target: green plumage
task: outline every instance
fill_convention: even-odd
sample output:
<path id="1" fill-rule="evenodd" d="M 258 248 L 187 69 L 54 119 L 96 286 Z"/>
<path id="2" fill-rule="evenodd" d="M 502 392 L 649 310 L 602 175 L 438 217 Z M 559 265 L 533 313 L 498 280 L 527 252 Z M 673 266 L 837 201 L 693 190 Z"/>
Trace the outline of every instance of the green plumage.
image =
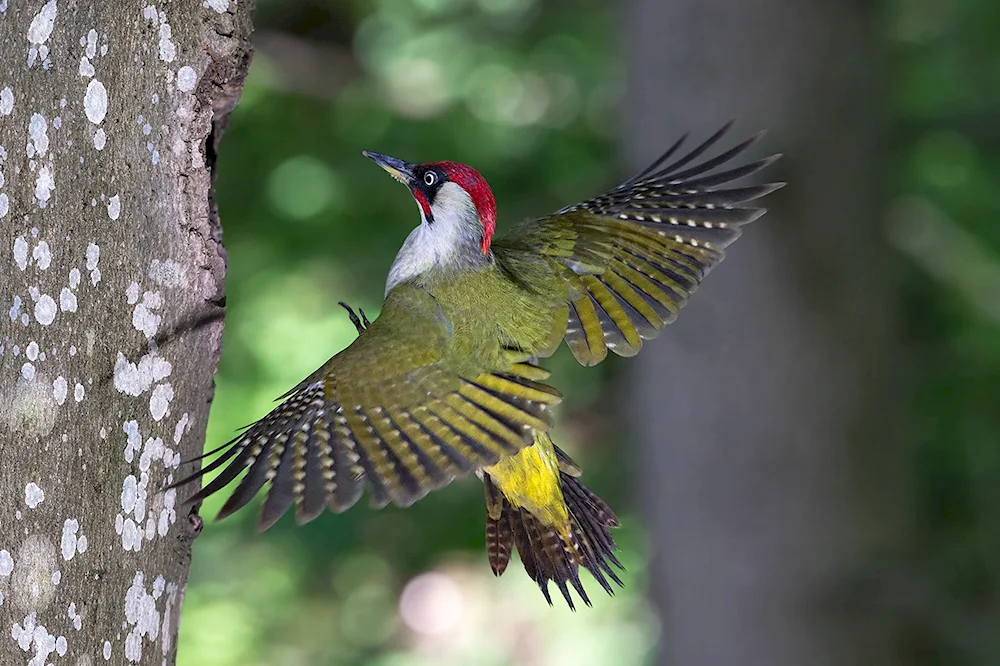
<path id="1" fill-rule="evenodd" d="M 722 185 L 766 167 L 773 158 L 709 174 L 751 145 L 752 139 L 710 160 L 688 166 L 717 141 L 721 133 L 669 164 L 680 142 L 646 171 L 602 195 L 543 218 L 526 220 L 493 240 L 491 260 L 474 269 L 462 264 L 438 268 L 390 290 L 378 318 L 352 343 L 288 393 L 281 404 L 222 449 L 220 457 L 181 483 L 221 467 L 222 472 L 188 501 L 197 501 L 219 490 L 248 470 L 219 514 L 224 517 L 243 506 L 269 482 L 270 486 L 261 519 L 262 528 L 271 525 L 296 501 L 299 521 L 310 521 L 326 508 L 341 512 L 355 503 L 367 487 L 374 506 L 411 504 L 430 491 L 517 453 L 550 427 L 549 409 L 560 401 L 560 394 L 544 382 L 549 375 L 534 360 L 551 354 L 563 339 L 580 363 L 593 366 L 611 352 L 630 357 L 671 322 L 744 225 L 765 212 L 747 204 L 779 187 L 772 185 L 724 189 Z M 599 575 L 606 567 L 610 538 L 603 535 L 614 514 L 577 530 L 582 551 L 566 562 L 551 527 L 534 522 L 529 514 L 494 498 L 492 542 L 498 568 L 505 566 L 512 547 L 545 542 L 555 560 L 531 560 L 536 581 L 555 580 L 563 588 L 569 579 L 561 571 L 580 562 Z M 563 491 L 571 512 L 574 504 L 598 515 L 595 495 L 569 481 L 576 475 L 561 471 Z"/>

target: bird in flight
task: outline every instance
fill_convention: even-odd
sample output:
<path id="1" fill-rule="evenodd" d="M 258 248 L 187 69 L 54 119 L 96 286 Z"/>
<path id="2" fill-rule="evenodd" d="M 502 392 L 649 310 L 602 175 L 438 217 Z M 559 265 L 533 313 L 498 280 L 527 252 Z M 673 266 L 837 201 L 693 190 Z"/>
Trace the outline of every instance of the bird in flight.
<path id="1" fill-rule="evenodd" d="M 221 472 L 187 500 L 191 504 L 221 490 L 246 472 L 218 514 L 221 519 L 243 507 L 267 485 L 259 526 L 268 529 L 295 503 L 297 520 L 304 524 L 325 511 L 342 512 L 355 504 L 367 488 L 372 506 L 406 506 L 459 477 L 476 474 L 484 483 L 487 509 L 486 541 L 489 562 L 496 576 L 504 572 L 515 547 L 528 574 L 552 604 L 547 584 L 553 581 L 572 609 L 571 587 L 589 605 L 578 569 L 586 568 L 608 593 L 614 592 L 609 580 L 621 585 L 611 531 L 619 522 L 608 505 L 580 482 L 581 468 L 550 440 L 551 410 L 562 399 L 539 360 L 551 355 L 564 340 L 576 360 L 588 367 L 603 361 L 609 351 L 630 358 L 670 323 L 745 226 L 766 212 L 753 203 L 784 184 L 731 185 L 769 166 L 779 155 L 734 166 L 732 162 L 761 135 L 707 158 L 732 123 L 689 151 L 682 151 L 684 136 L 645 170 L 598 196 L 543 217 L 527 219 L 496 236 L 496 202 L 487 181 L 471 166 L 449 161 L 418 164 L 367 151 L 363 153 L 409 189 L 421 219 L 404 242 L 389 270 L 381 312 L 374 323 L 348 309 L 360 335 L 278 400 L 278 406 L 225 445 L 205 455 L 218 457 L 174 486 L 181 486 L 221 468 Z"/>

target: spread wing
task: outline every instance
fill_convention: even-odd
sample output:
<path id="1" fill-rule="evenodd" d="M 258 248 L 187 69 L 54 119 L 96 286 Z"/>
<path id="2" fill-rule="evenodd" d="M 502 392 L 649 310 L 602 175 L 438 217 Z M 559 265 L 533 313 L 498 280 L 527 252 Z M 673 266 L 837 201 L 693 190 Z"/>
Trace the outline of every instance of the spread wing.
<path id="1" fill-rule="evenodd" d="M 417 307 L 405 301 L 407 289 L 396 289 L 377 320 L 354 343 L 281 398 L 281 404 L 226 445 L 207 455 L 219 454 L 216 459 L 174 486 L 183 485 L 223 466 L 222 472 L 186 501 L 198 502 L 246 473 L 219 513 L 220 519 L 243 507 L 269 482 L 269 488 L 260 519 L 261 529 L 269 527 L 296 501 L 298 521 L 307 523 L 327 508 L 340 513 L 355 504 L 367 487 L 374 507 L 382 507 L 391 501 L 404 507 L 456 478 L 490 465 L 532 443 L 534 431 L 549 429 L 549 407 L 562 399 L 555 390 L 539 382 L 549 374 L 523 358 L 511 358 L 510 370 L 494 373 L 485 368 L 457 373 L 447 361 L 445 325 L 433 317 L 433 304 Z M 420 298 L 413 289 L 409 298 Z"/>
<path id="2" fill-rule="evenodd" d="M 729 129 L 731 122 L 697 147 L 670 162 L 684 142 L 684 136 L 647 169 L 607 192 L 543 218 L 527 220 L 493 242 L 497 263 L 515 268 L 541 258 L 551 272 L 563 279 L 568 287 L 568 315 L 564 338 L 576 359 L 583 365 L 598 364 L 610 350 L 625 357 L 638 353 L 644 339 L 653 338 L 672 321 L 708 272 L 723 259 L 726 247 L 741 235 L 741 226 L 761 217 L 767 210 L 748 204 L 781 187 L 783 183 L 741 187 L 729 187 L 730 182 L 758 172 L 780 157 L 776 156 L 715 172 L 753 145 L 760 134 L 710 159 L 699 160 Z"/>

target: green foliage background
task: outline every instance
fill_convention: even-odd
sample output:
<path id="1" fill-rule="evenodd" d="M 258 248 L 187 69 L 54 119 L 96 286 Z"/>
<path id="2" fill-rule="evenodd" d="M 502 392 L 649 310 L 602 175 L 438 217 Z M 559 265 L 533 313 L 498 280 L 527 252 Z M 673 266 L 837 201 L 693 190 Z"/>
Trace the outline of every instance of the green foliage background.
<path id="1" fill-rule="evenodd" d="M 258 1 L 257 29 L 262 44 L 220 154 L 218 193 L 230 258 L 224 348 L 208 437 L 210 448 L 268 410 L 273 400 L 355 337 L 355 330 L 336 303 L 342 299 L 376 315 L 391 258 L 418 217 L 409 195 L 359 154 L 366 147 L 416 161 L 452 159 L 473 164 L 489 178 L 499 203 L 501 225 L 576 201 L 622 176 L 617 107 L 624 95 L 618 7 L 598 0 L 544 3 L 539 0 Z M 474 480 L 454 484 L 407 510 L 356 508 L 297 528 L 290 514 L 263 537 L 256 535 L 253 508 L 220 523 L 209 522 L 196 544 L 179 645 L 180 666 L 517 663 L 640 664 L 652 661 L 658 631 L 643 595 L 647 551 L 624 476 L 631 450 L 600 401 L 617 371 L 614 363 L 584 372 L 561 355 L 551 363 L 567 396 L 557 436 L 584 466 L 588 483 L 620 512 L 627 587 L 610 601 L 592 583 L 594 610 L 549 609 L 516 562 L 499 582 L 492 577 L 482 551 L 484 516 L 481 485 Z M 1000 365 L 1000 122 L 1000 4 L 990 0 L 892 0 L 883 9 L 882 33 L 890 60 L 892 131 L 889 141 L 887 239 L 909 258 L 902 281 L 909 342 L 916 349 L 913 460 L 920 534 L 917 563 L 925 598 L 913 610 L 918 663 L 983 664 L 1000 662 Z M 402 596 L 439 624 L 415 629 L 401 610 L 401 590 L 428 570 L 442 575 L 422 578 Z M 308 66 L 289 43 L 318 55 L 319 66 Z M 207 501 L 202 514 L 212 516 L 222 497 Z"/>

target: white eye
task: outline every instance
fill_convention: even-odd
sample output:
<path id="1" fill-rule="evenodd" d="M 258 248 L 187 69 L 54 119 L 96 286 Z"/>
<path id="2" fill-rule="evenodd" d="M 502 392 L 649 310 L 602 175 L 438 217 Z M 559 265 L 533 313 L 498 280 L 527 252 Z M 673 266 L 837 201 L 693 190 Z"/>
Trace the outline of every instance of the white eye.
<path id="1" fill-rule="evenodd" d="M 436 173 L 432 171 L 428 171 L 424 177 L 424 181 L 427 186 L 433 186 L 437 182 L 438 178 Z"/>

